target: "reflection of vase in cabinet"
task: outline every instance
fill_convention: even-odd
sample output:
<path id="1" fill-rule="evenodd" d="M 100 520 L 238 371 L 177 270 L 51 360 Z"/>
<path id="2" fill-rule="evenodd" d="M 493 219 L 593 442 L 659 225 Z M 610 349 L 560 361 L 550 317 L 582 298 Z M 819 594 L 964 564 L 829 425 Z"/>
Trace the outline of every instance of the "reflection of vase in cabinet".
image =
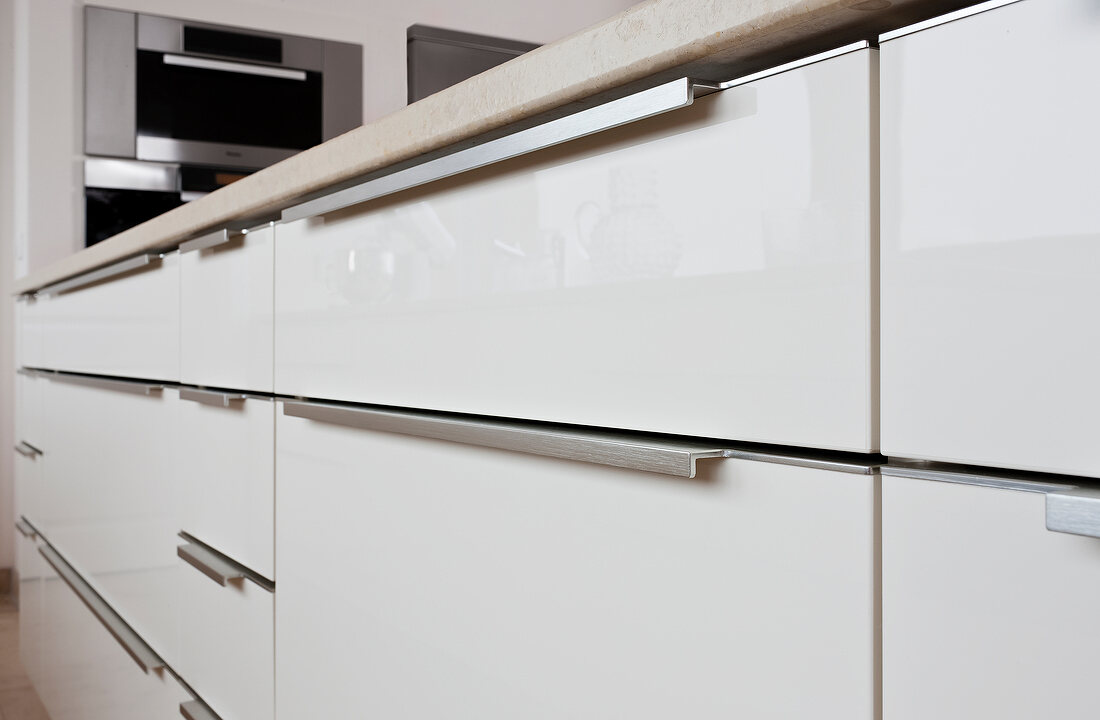
<path id="1" fill-rule="evenodd" d="M 599 279 L 665 277 L 673 275 L 679 264 L 682 254 L 682 246 L 671 223 L 662 214 L 658 205 L 657 174 L 653 168 L 636 168 L 618 167 L 609 171 L 608 192 L 610 209 L 606 212 L 594 201 L 582 203 L 576 213 L 579 240 L 589 259 L 595 276 Z"/>

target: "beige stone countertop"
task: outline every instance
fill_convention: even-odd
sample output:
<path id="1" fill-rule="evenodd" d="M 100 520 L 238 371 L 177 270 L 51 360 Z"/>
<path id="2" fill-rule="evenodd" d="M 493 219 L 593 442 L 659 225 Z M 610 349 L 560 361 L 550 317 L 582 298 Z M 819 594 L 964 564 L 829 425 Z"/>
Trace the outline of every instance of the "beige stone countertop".
<path id="1" fill-rule="evenodd" d="M 594 97 L 615 95 L 685 76 L 709 80 L 726 80 L 863 39 L 975 3 L 971 0 L 648 0 L 596 25 L 535 50 L 369 124 L 357 128 L 21 278 L 15 283 L 18 295 L 141 253 L 167 250 L 200 233 L 242 221 L 269 219 L 304 197 L 404 161 L 504 128 Z"/>

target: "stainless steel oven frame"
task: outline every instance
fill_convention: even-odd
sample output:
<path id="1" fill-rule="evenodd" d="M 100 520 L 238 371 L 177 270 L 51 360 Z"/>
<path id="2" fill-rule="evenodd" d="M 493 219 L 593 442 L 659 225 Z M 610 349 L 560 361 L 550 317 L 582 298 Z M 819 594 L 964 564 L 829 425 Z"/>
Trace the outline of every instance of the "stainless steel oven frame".
<path id="1" fill-rule="evenodd" d="M 265 76 L 308 71 L 322 74 L 322 140 L 327 140 L 362 124 L 362 47 L 358 45 L 94 7 L 85 6 L 85 154 L 160 162 L 228 166 L 250 169 L 260 169 L 296 153 L 298 149 L 144 136 L 137 131 L 137 51 L 145 50 L 163 53 L 175 63 Z M 281 40 L 282 61 L 274 62 L 184 51 L 184 28 L 195 28 Z"/>

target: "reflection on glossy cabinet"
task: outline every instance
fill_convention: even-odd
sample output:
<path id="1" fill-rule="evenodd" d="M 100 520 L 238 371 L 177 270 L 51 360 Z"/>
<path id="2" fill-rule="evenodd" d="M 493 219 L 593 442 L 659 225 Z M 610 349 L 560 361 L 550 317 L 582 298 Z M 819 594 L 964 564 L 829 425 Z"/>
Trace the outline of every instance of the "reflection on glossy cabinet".
<path id="1" fill-rule="evenodd" d="M 180 403 L 177 389 L 157 389 L 138 383 L 104 387 L 80 385 L 56 376 L 46 381 L 44 406 L 50 421 L 51 444 L 47 458 L 41 528 L 53 546 L 165 660 L 171 660 L 176 644 L 176 544 L 180 518 L 174 504 L 178 464 L 175 459 L 178 446 L 177 415 Z"/>
<path id="2" fill-rule="evenodd" d="M 16 572 L 18 579 L 19 627 L 19 655 L 23 668 L 31 682 L 39 687 L 43 679 L 43 627 L 44 623 L 43 594 L 43 583 L 44 563 L 37 550 L 37 544 L 34 538 L 18 534 L 16 538 Z"/>
<path id="3" fill-rule="evenodd" d="M 274 403 L 266 397 L 244 397 L 239 393 L 198 392 L 185 388 L 180 390 L 178 417 L 180 436 L 186 444 L 178 456 L 177 474 L 180 480 L 175 489 L 180 529 L 268 579 L 275 580 L 274 537 Z"/>
<path id="4" fill-rule="evenodd" d="M 864 49 L 698 99 L 691 107 L 328 216 L 279 225 L 276 230 L 276 391 L 290 395 L 828 448 L 871 450 L 877 447 L 873 402 L 873 171 L 876 51 Z"/>
<path id="5" fill-rule="evenodd" d="M 67 584 L 43 561 L 43 566 L 48 569 L 43 579 L 44 637 L 43 657 L 44 677 L 36 688 L 52 720 L 177 720 L 179 703 L 190 698 L 165 670 L 154 670 L 145 674 Z"/>
<path id="6" fill-rule="evenodd" d="M 280 577 L 276 610 L 276 708 L 278 717 L 345 717 L 352 714 L 392 718 L 639 718 L 819 717 L 855 719 L 874 717 L 875 617 L 875 477 L 738 460 L 708 461 L 693 480 L 337 426 L 278 415 L 277 551 Z"/>
<path id="7" fill-rule="evenodd" d="M 224 242 L 210 247 L 182 252 L 180 259 L 180 374 L 182 383 L 266 392 L 272 392 L 274 233 L 273 226 L 269 224 L 243 234 L 224 232 Z"/>
<path id="8" fill-rule="evenodd" d="M 1095 137 L 1100 109 L 1100 17 L 1095 0 L 1026 0 L 882 43 L 882 418 L 883 452 L 891 455 L 1100 477 L 1100 414 L 1100 375 L 1096 371 L 1100 334 L 1094 311 L 1100 304 L 1100 206 L 1096 194 L 1100 147 Z"/>
<path id="9" fill-rule="evenodd" d="M 179 379 L 180 346 L 179 317 L 180 302 L 178 253 L 173 252 L 151 262 L 147 268 L 37 301 L 42 305 L 39 313 L 43 336 L 42 367 L 77 372 L 175 381 Z"/>
<path id="10" fill-rule="evenodd" d="M 1046 531 L 1044 497 L 1041 493 L 885 476 L 883 483 L 882 553 L 884 717 L 893 720 L 972 720 L 976 718 L 1092 720 L 1100 703 L 1100 687 L 1096 682 L 1096 649 L 1100 644 L 1100 628 L 1096 611 L 1100 598 L 1100 539 Z"/>

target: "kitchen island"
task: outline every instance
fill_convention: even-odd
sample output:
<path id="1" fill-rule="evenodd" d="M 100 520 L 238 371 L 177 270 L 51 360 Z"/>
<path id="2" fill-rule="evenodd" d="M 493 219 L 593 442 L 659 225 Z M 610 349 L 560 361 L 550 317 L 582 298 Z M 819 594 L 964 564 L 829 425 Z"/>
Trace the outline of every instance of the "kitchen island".
<path id="1" fill-rule="evenodd" d="M 1095 334 L 1077 332 L 1100 295 L 1093 282 L 1100 220 L 1087 197 L 1096 99 L 1079 88 L 1095 87 L 1100 20 L 1089 0 L 1023 0 L 970 7 L 934 2 L 674 2 L 661 0 L 547 46 L 106 241 L 21 281 L 18 494 L 22 653 L 32 679 L 57 717 L 185 717 L 781 718 L 1088 717 L 1097 699 L 1088 662 L 1095 643 L 1097 496 Z M 1047 127 L 1051 146 L 1005 154 L 1012 137 Z M 75 712 L 70 697 L 91 675 L 103 692 Z M 1035 102 L 1019 104 L 1021 80 Z"/>

